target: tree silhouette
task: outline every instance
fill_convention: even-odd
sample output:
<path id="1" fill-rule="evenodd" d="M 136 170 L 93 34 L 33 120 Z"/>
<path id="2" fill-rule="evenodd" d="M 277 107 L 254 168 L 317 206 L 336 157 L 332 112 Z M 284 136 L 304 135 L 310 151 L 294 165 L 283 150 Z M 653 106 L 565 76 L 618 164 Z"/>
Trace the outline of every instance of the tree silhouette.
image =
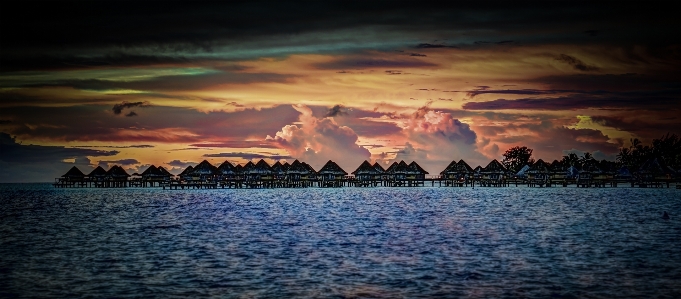
<path id="1" fill-rule="evenodd" d="M 502 160 L 502 164 L 507 168 L 515 172 L 519 171 L 523 166 L 535 163 L 534 162 L 534 159 L 531 158 L 533 150 L 525 146 L 521 147 L 517 146 L 507 150 L 503 155 L 504 159 Z"/>

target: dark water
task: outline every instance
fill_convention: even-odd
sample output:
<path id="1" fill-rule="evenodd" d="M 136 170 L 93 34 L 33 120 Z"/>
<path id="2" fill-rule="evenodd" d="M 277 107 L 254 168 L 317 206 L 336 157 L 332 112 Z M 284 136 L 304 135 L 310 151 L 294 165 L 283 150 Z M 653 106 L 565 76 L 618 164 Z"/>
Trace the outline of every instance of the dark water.
<path id="1" fill-rule="evenodd" d="M 54 189 L 49 185 L 0 185 L 0 297 L 235 297 L 381 297 L 541 297 L 578 298 L 601 297 L 681 298 L 681 189 L 482 188 L 427 188 L 216 190 L 165 191 L 156 189 Z M 660 219 L 663 211 L 671 213 L 671 220 Z"/>

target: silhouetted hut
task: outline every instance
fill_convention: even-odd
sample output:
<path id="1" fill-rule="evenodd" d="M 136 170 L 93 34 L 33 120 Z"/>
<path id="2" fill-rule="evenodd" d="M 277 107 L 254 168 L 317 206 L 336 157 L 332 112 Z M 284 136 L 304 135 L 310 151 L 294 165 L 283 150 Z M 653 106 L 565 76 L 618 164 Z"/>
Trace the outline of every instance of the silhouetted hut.
<path id="1" fill-rule="evenodd" d="M 575 166 L 571 166 L 566 169 L 565 174 L 567 179 L 575 179 L 579 177 L 580 172 Z"/>
<path id="2" fill-rule="evenodd" d="M 257 180 L 258 176 L 254 171 L 255 165 L 253 162 L 250 161 L 245 164 L 241 170 L 241 174 L 244 179 L 248 181 L 250 181 Z"/>
<path id="3" fill-rule="evenodd" d="M 440 173 L 442 178 L 446 180 L 457 181 L 463 181 L 467 178 L 473 173 L 473 169 L 462 159 L 457 162 L 454 160 Z"/>
<path id="4" fill-rule="evenodd" d="M 550 165 L 541 159 L 539 159 L 531 166 L 527 172 L 529 180 L 539 181 L 543 182 L 548 180 L 550 177 Z"/>
<path id="5" fill-rule="evenodd" d="M 410 171 L 408 166 L 410 165 L 406 164 L 403 160 L 398 163 L 394 164 L 394 168 L 392 164 L 387 171 L 391 175 L 394 180 L 406 180 L 408 175 Z"/>
<path id="6" fill-rule="evenodd" d="M 159 182 L 166 181 L 170 180 L 170 177 L 159 170 L 156 166 L 152 165 L 151 165 L 141 174 L 143 181 L 145 181 L 149 182 L 153 185 L 154 182 Z"/>
<path id="7" fill-rule="evenodd" d="M 270 165 L 265 161 L 261 158 L 254 166 L 250 171 L 256 175 L 257 175 L 258 179 L 264 181 L 273 179 L 273 172 Z"/>
<path id="8" fill-rule="evenodd" d="M 525 179 L 528 177 L 528 169 L 529 171 L 531 167 L 528 165 L 524 165 L 515 175 L 516 178 L 520 178 Z"/>
<path id="9" fill-rule="evenodd" d="M 326 181 L 339 181 L 343 179 L 348 173 L 342 169 L 338 164 L 330 160 L 317 172 L 321 180 Z M 365 161 L 367 164 L 369 162 Z"/>
<path id="10" fill-rule="evenodd" d="M 484 179 L 495 181 L 502 180 L 504 179 L 504 176 L 507 172 L 507 170 L 498 160 L 494 159 L 481 171 L 482 177 Z"/>
<path id="11" fill-rule="evenodd" d="M 113 165 L 106 173 L 106 177 L 111 181 L 122 182 L 127 181 L 130 176 L 123 168 L 117 165 Z"/>
<path id="12" fill-rule="evenodd" d="M 190 165 L 181 172 L 178 176 L 179 176 L 181 180 L 183 180 L 187 181 L 192 180 L 192 173 L 194 169 L 194 167 Z"/>
<path id="13" fill-rule="evenodd" d="M 399 163 L 395 161 L 385 170 L 385 174 L 389 180 L 395 180 L 396 178 L 394 174 L 394 169 L 396 169 L 398 167 Z"/>
<path id="14" fill-rule="evenodd" d="M 375 178 L 378 180 L 387 180 L 386 169 L 381 166 L 378 162 L 373 163 L 373 167 L 379 174 L 380 175 Z"/>
<path id="15" fill-rule="evenodd" d="M 304 169 L 304 171 L 301 175 L 301 179 L 304 180 L 308 180 L 308 181 L 317 179 L 317 172 L 308 164 L 304 162 L 301 163 Z"/>
<path id="16" fill-rule="evenodd" d="M 211 181 L 215 179 L 219 174 L 217 167 L 216 167 L 206 160 L 203 160 L 202 162 L 195 166 L 192 172 L 192 179 L 194 180 L 207 181 Z"/>
<path id="17" fill-rule="evenodd" d="M 293 181 L 297 181 L 301 180 L 301 177 L 304 172 L 307 172 L 306 168 L 296 159 L 295 161 L 291 163 L 287 171 L 287 174 L 288 180 Z"/>
<path id="18" fill-rule="evenodd" d="M 666 165 L 663 159 L 658 157 L 654 157 L 649 159 L 642 164 L 637 173 L 640 179 L 644 181 L 661 180 L 666 180 L 670 179 L 673 173 Z"/>
<path id="19" fill-rule="evenodd" d="M 220 180 L 233 180 L 235 179 L 237 175 L 235 167 L 228 161 L 225 161 L 217 168 L 218 172 L 218 176 Z"/>
<path id="20" fill-rule="evenodd" d="M 107 175 L 107 171 L 102 168 L 101 166 L 97 166 L 94 170 L 87 175 L 88 179 L 91 181 L 96 182 L 100 182 L 105 180 Z"/>
<path id="21" fill-rule="evenodd" d="M 365 160 L 356 170 L 352 172 L 356 179 L 362 181 L 376 180 L 378 177 L 379 179 L 382 172 L 380 172 L 373 166 L 367 161 Z"/>
<path id="22" fill-rule="evenodd" d="M 479 165 L 473 170 L 473 177 L 476 179 L 481 179 L 482 177 L 483 167 Z"/>
<path id="23" fill-rule="evenodd" d="M 167 170 L 162 166 L 159 166 L 158 169 L 161 173 L 168 176 L 169 178 L 175 176 Z"/>
<path id="24" fill-rule="evenodd" d="M 425 170 L 417 163 L 413 160 L 408 166 L 407 179 L 410 180 L 417 180 L 421 181 L 425 180 L 425 175 L 430 173 Z"/>
<path id="25" fill-rule="evenodd" d="M 584 164 L 579 172 L 579 173 L 578 177 L 580 181 L 588 180 L 592 180 L 596 177 L 600 175 L 602 172 L 598 166 L 596 165 L 595 161 L 591 162 L 592 161 L 585 163 Z"/>
<path id="26" fill-rule="evenodd" d="M 626 180 L 630 180 L 632 179 L 632 175 L 628 167 L 626 166 L 622 166 L 618 171 L 617 175 L 616 176 L 617 179 Z"/>
<path id="27" fill-rule="evenodd" d="M 557 160 L 555 160 L 550 164 L 549 168 L 550 174 L 552 179 L 557 180 L 565 180 L 567 177 L 567 172 L 566 174 L 567 167 L 561 162 Z"/>
<path id="28" fill-rule="evenodd" d="M 275 180 L 282 180 L 284 179 L 286 174 L 286 169 L 285 171 L 284 166 L 280 161 L 276 161 L 271 167 L 272 174 Z"/>
<path id="29" fill-rule="evenodd" d="M 85 175 L 84 173 L 75 166 L 73 166 L 68 172 L 61 176 L 65 181 L 76 182 L 80 182 L 84 181 Z"/>

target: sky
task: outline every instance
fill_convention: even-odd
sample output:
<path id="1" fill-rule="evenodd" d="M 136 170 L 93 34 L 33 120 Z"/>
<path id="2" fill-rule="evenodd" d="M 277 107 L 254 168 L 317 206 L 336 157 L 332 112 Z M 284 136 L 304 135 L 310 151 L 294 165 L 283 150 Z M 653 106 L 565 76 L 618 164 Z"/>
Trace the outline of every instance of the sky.
<path id="1" fill-rule="evenodd" d="M 478 5 L 447 5 L 425 2 L 311 2 L 289 3 L 237 2 L 224 3 L 112 2 L 25 2 L 0 10 L 0 182 L 51 182 L 75 165 L 87 173 L 97 166 L 122 165 L 129 173 L 140 172 L 152 164 L 176 173 L 205 159 L 217 166 L 226 160 L 234 164 L 263 159 L 269 162 L 299 159 L 318 169 L 330 159 L 351 173 L 363 162 L 415 161 L 432 174 L 440 173 L 452 160 L 464 159 L 473 167 L 501 158 L 505 150 L 518 145 L 534 149 L 533 158 L 551 161 L 569 153 L 591 152 L 596 159 L 613 160 L 621 147 L 628 147 L 633 137 L 646 143 L 667 133 L 681 134 L 681 20 L 667 4 L 624 4 L 484 2 Z"/>

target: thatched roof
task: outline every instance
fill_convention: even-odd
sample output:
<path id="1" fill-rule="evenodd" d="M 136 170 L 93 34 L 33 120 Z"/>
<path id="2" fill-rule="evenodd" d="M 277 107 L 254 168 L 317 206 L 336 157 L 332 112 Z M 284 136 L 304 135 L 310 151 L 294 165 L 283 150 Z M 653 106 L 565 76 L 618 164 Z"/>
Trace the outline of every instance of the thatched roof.
<path id="1" fill-rule="evenodd" d="M 373 165 L 373 168 L 377 170 L 378 172 L 382 174 L 383 172 L 384 174 L 386 170 L 377 162 L 376 161 Z"/>
<path id="2" fill-rule="evenodd" d="M 483 170 L 483 168 L 479 165 L 472 171 L 476 173 L 481 173 Z"/>
<path id="3" fill-rule="evenodd" d="M 456 173 L 455 168 L 457 164 L 456 160 L 451 161 L 446 167 L 440 174 L 443 175 L 451 173 Z"/>
<path id="4" fill-rule="evenodd" d="M 295 160 L 290 166 L 287 172 L 287 173 L 292 174 L 299 174 L 306 173 L 307 171 L 305 167 L 302 163 L 297 160 Z"/>
<path id="5" fill-rule="evenodd" d="M 393 174 L 404 174 L 411 173 L 412 171 L 409 167 L 408 163 L 407 165 L 403 160 L 398 163 L 392 163 L 394 164 L 385 171 Z"/>
<path id="6" fill-rule="evenodd" d="M 581 171 L 580 169 L 580 173 L 599 173 L 603 171 L 596 165 L 598 163 L 595 161 L 590 161 L 592 162 L 588 162 L 583 165 Z"/>
<path id="7" fill-rule="evenodd" d="M 193 175 L 215 175 L 219 174 L 217 168 L 211 164 L 206 160 L 203 160 L 203 161 L 196 166 L 195 166 L 193 171 L 192 172 Z"/>
<path id="8" fill-rule="evenodd" d="M 330 160 L 319 170 L 319 172 L 317 173 L 324 175 L 324 174 L 343 175 L 349 174 L 345 171 L 336 163 Z M 365 162 L 368 164 L 367 160 Z"/>
<path id="9" fill-rule="evenodd" d="M 352 172 L 352 174 L 357 175 L 375 175 L 380 174 L 377 169 L 372 166 L 369 162 L 365 160 L 356 170 Z M 324 168 L 323 167 L 320 171 L 321 174 L 321 172 Z"/>
<path id="10" fill-rule="evenodd" d="M 549 171 L 550 165 L 541 159 L 539 159 L 533 164 L 527 172 L 535 174 L 540 173 L 549 173 Z"/>
<path id="11" fill-rule="evenodd" d="M 194 167 L 190 165 L 191 166 L 189 166 L 182 171 L 179 175 L 180 176 L 185 176 L 189 175 L 193 172 L 194 168 Z"/>
<path id="12" fill-rule="evenodd" d="M 163 177 L 165 176 L 156 166 L 152 165 L 151 164 L 141 175 L 144 177 Z"/>
<path id="13" fill-rule="evenodd" d="M 73 166 L 68 172 L 63 175 L 62 176 L 62 177 L 75 178 L 82 178 L 85 176 L 84 173 L 75 166 Z"/>
<path id="14" fill-rule="evenodd" d="M 315 169 L 311 167 L 312 166 L 304 162 L 303 162 L 301 163 L 304 168 L 306 172 L 303 173 L 308 174 L 314 174 L 316 173 Z"/>
<path id="15" fill-rule="evenodd" d="M 440 173 L 441 175 L 450 174 L 466 174 L 471 173 L 473 172 L 473 168 L 472 168 L 462 159 L 457 162 L 454 160 Z"/>
<path id="16" fill-rule="evenodd" d="M 550 164 L 549 169 L 550 171 L 555 172 L 560 172 L 565 171 L 566 168 L 565 167 L 560 161 L 556 160 L 555 160 Z"/>
<path id="17" fill-rule="evenodd" d="M 239 164 L 235 166 L 235 172 L 238 174 L 243 173 L 244 168 L 245 167 L 240 164 Z"/>
<path id="18" fill-rule="evenodd" d="M 234 166 L 228 161 L 224 161 L 217 169 L 219 174 L 226 175 L 232 175 L 236 174 L 236 170 Z"/>
<path id="19" fill-rule="evenodd" d="M 241 170 L 242 173 L 249 174 L 252 172 L 255 167 L 255 164 L 252 162 L 250 161 L 246 163 Z"/>
<path id="20" fill-rule="evenodd" d="M 106 173 L 106 175 L 110 177 L 119 178 L 126 177 L 126 178 L 131 176 L 121 167 L 117 165 L 113 165 Z"/>
<path id="21" fill-rule="evenodd" d="M 408 167 L 410 173 L 421 174 L 429 174 L 429 172 L 425 171 L 419 164 L 414 161 L 413 161 L 408 165 L 409 169 Z"/>
<path id="22" fill-rule="evenodd" d="M 648 160 L 641 165 L 638 172 L 642 174 L 651 174 L 656 175 L 669 174 L 674 173 L 666 165 L 666 164 L 662 158 L 655 157 Z"/>
<path id="23" fill-rule="evenodd" d="M 106 176 L 107 172 L 108 171 L 104 170 L 101 166 L 99 166 L 87 175 L 89 176 L 87 177 L 102 177 Z"/>
<path id="24" fill-rule="evenodd" d="M 392 163 L 385 171 L 385 173 L 393 173 L 396 168 L 398 167 L 399 163 L 395 161 L 395 162 Z"/>
<path id="25" fill-rule="evenodd" d="M 255 165 L 255 166 L 252 171 L 253 172 L 263 174 L 271 174 L 272 172 L 271 166 L 263 159 L 260 159 Z"/>
<path id="26" fill-rule="evenodd" d="M 170 176 L 174 176 L 162 166 L 160 166 L 159 165 L 158 170 L 165 175 Z"/>
<path id="27" fill-rule="evenodd" d="M 498 160 L 494 159 L 481 171 L 484 173 L 505 173 L 508 171 L 507 170 Z"/>
<path id="28" fill-rule="evenodd" d="M 282 168 L 284 171 L 288 171 L 291 166 L 292 165 L 287 162 L 286 162 L 282 164 Z"/>
<path id="29" fill-rule="evenodd" d="M 282 165 L 280 161 L 276 161 L 271 167 L 272 172 L 276 174 L 284 174 L 285 172 L 283 164 Z"/>

